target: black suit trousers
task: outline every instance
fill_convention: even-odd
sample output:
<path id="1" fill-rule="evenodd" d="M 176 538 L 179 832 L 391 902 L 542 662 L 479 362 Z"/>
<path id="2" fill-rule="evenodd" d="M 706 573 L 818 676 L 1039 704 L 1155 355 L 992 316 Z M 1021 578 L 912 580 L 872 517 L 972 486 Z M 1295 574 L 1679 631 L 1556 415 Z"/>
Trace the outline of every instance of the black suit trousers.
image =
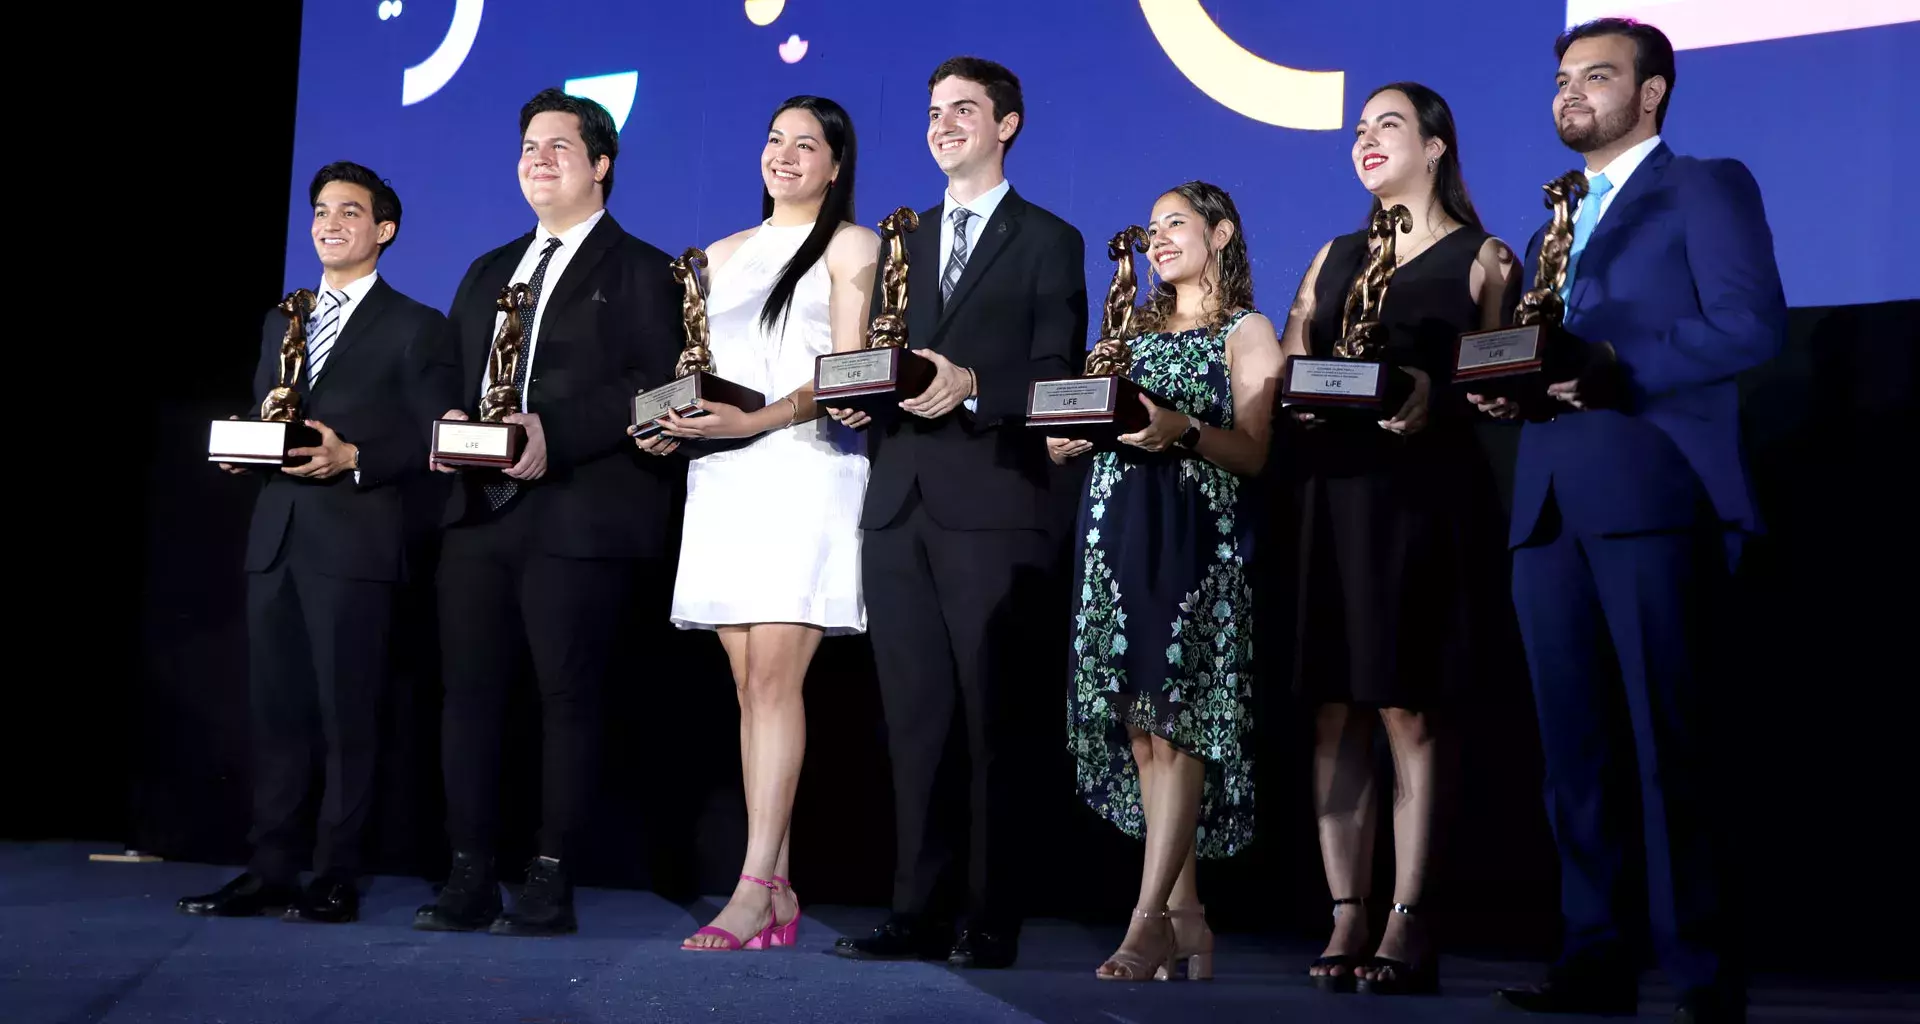
<path id="1" fill-rule="evenodd" d="M 524 491 L 497 513 L 446 530 L 437 582 L 444 685 L 443 758 L 449 837 L 455 849 L 491 855 L 499 827 L 501 754 L 509 694 L 529 653 L 538 687 L 542 732 L 540 855 L 566 859 L 588 816 L 600 746 L 602 697 L 636 580 L 647 563 L 636 559 L 563 557 L 540 553 Z"/>
<path id="2" fill-rule="evenodd" d="M 1058 688 L 1039 671 L 1052 663 L 1031 649 L 1036 626 L 1058 610 L 1047 585 L 1052 551 L 1045 530 L 954 530 L 941 526 L 915 488 L 893 523 L 864 534 L 862 572 L 893 773 L 898 842 L 892 908 L 899 913 L 950 917 L 956 901 L 949 899 L 958 812 L 966 808 L 968 919 L 980 927 L 1016 927 L 1021 916 L 1022 787 L 1031 783 L 1025 771 L 1028 723 L 1037 719 L 1025 702 L 1059 700 Z M 959 754 L 948 741 L 963 736 L 967 771 L 964 802 L 946 797 Z"/>
<path id="3" fill-rule="evenodd" d="M 380 712 L 390 677 L 389 646 L 396 584 L 329 575 L 330 566 L 294 522 L 287 531 L 278 554 L 264 571 L 249 573 L 246 605 L 250 644 L 250 695 L 255 771 L 251 869 L 272 882 L 293 882 L 310 849 L 315 872 L 357 873 L 362 862 L 362 839 L 372 803 L 380 733 Z"/>

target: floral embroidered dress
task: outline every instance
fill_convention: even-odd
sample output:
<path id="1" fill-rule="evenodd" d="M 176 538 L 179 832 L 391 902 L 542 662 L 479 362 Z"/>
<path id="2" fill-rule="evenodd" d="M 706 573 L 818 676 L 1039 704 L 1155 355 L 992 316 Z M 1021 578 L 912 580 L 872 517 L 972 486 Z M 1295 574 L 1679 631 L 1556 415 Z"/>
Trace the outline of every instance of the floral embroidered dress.
<path id="1" fill-rule="evenodd" d="M 1200 858 L 1228 857 L 1247 846 L 1253 835 L 1250 663 L 1252 595 L 1248 584 L 1254 525 L 1240 507 L 1244 481 L 1232 473 L 1181 450 L 1157 454 L 1124 445 L 1094 456 L 1079 516 L 1074 633 L 1068 727 L 1080 791 L 1091 807 L 1134 838 L 1145 835 L 1139 780 L 1126 727 L 1130 725 L 1159 736 L 1206 763 L 1196 844 Z M 1233 427 L 1233 406 L 1225 353 L 1226 339 L 1248 314 L 1242 310 L 1218 328 L 1144 334 L 1134 342 L 1130 378 L 1183 412 L 1215 427 Z"/>

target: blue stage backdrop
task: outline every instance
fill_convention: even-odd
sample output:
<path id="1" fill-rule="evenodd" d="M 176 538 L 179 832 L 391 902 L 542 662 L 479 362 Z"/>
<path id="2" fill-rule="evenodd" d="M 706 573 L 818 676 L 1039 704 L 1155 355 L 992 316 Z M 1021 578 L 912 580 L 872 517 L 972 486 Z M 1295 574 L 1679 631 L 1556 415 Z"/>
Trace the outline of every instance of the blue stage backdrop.
<path id="1" fill-rule="evenodd" d="M 1871 302 L 1920 295 L 1920 263 L 1902 250 L 1894 172 L 1915 162 L 1911 133 L 1900 128 L 1896 53 L 1920 53 L 1920 5 L 1908 0 L 1789 3 L 1784 0 L 1374 0 L 1364 3 L 1228 0 L 978 0 L 948 6 L 891 0 L 707 0 L 677 3 L 610 0 L 305 0 L 286 287 L 313 287 L 317 272 L 308 237 L 307 181 L 317 168 L 338 158 L 362 161 L 393 181 L 406 206 L 402 232 L 381 269 L 399 288 L 443 309 L 471 259 L 533 227 L 516 182 L 518 106 L 539 89 L 557 85 L 603 101 L 623 127 L 612 210 L 628 230 L 673 253 L 752 225 L 759 213 L 758 159 L 769 114 L 784 97 L 807 92 L 835 98 L 853 114 L 861 143 L 858 218 L 871 225 L 897 205 L 933 206 L 944 186 L 923 142 L 927 75 L 945 57 L 968 52 L 1003 62 L 1023 78 L 1028 120 L 1007 168 L 1016 189 L 1080 227 L 1088 242 L 1089 295 L 1098 302 L 1110 271 L 1103 244 L 1120 227 L 1143 220 L 1160 192 L 1189 178 L 1209 179 L 1233 192 L 1245 220 L 1261 308 L 1282 314 L 1310 257 L 1325 239 L 1360 226 L 1367 200 L 1349 164 L 1350 127 L 1371 88 L 1400 78 L 1421 81 L 1447 96 L 1457 116 L 1468 183 L 1488 228 L 1518 248 L 1545 217 L 1540 184 L 1580 164 L 1551 130 L 1552 40 L 1570 19 L 1629 12 L 1667 28 L 1680 49 L 1674 104 L 1663 135 L 1680 153 L 1743 159 L 1762 187 L 1789 303 L 1798 306 Z"/>

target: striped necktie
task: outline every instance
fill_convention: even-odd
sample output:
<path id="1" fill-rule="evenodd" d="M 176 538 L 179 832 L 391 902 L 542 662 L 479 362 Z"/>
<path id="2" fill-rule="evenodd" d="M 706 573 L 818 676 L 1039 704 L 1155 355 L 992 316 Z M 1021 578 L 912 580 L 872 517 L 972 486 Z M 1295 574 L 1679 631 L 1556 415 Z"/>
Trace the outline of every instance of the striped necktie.
<path id="1" fill-rule="evenodd" d="M 325 290 L 316 311 L 309 322 L 308 361 L 308 387 L 317 380 L 340 332 L 343 308 L 347 297 L 343 290 Z"/>
<path id="2" fill-rule="evenodd" d="M 950 213 L 954 231 L 952 249 L 941 279 L 941 290 L 943 303 L 948 300 L 961 277 L 969 255 L 967 233 L 967 228 L 971 211 L 961 206 Z"/>

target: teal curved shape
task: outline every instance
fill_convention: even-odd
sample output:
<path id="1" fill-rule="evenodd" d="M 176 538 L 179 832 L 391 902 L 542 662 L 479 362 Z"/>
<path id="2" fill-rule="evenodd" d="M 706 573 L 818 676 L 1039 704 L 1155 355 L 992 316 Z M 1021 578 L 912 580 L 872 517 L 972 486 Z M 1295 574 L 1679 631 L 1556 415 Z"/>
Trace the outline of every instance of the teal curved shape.
<path id="1" fill-rule="evenodd" d="M 637 69 L 595 76 L 567 79 L 562 90 L 570 95 L 593 100 L 607 109 L 616 126 L 616 132 L 622 128 L 632 109 L 637 93 L 638 74 Z"/>

